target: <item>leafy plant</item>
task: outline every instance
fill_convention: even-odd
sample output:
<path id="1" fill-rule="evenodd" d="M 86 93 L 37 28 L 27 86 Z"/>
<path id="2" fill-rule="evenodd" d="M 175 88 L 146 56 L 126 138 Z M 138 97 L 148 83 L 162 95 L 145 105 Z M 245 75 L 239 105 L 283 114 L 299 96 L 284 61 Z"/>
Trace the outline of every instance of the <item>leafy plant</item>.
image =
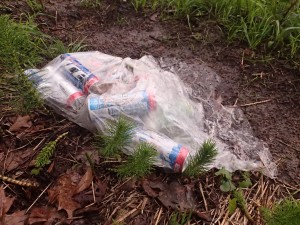
<path id="1" fill-rule="evenodd" d="M 32 169 L 31 174 L 38 175 L 39 173 L 43 168 L 45 166 L 51 163 L 51 157 L 53 156 L 54 152 L 54 151 L 59 140 L 66 136 L 69 133 L 67 132 L 66 132 L 57 137 L 56 139 L 57 140 L 51 141 L 45 145 L 41 151 L 37 156 L 35 160 L 35 167 L 36 168 Z"/>
<path id="2" fill-rule="evenodd" d="M 184 213 L 180 212 L 176 211 L 177 212 L 173 212 L 170 217 L 169 225 L 184 225 L 188 223 L 190 221 L 192 213 L 191 212 L 187 213 L 188 212 L 182 212 Z"/>
<path id="3" fill-rule="evenodd" d="M 208 140 L 203 143 L 194 156 L 191 156 L 188 160 L 188 165 L 183 173 L 188 176 L 198 176 L 202 173 L 206 171 L 207 171 L 207 166 L 213 162 L 217 154 L 217 150 L 214 142 L 210 140 Z"/>
<path id="4" fill-rule="evenodd" d="M 127 161 L 126 163 L 122 164 L 118 167 L 115 170 L 120 177 L 142 177 L 150 173 L 152 169 L 153 165 L 155 161 L 155 157 L 158 153 L 157 152 L 153 146 L 147 143 L 142 143 L 137 146 L 137 147 L 133 155 L 128 156 Z"/>
<path id="5" fill-rule="evenodd" d="M 253 219 L 249 213 L 248 209 L 247 208 L 247 204 L 242 191 L 240 190 L 234 190 L 233 193 L 234 198 L 238 207 L 243 211 L 245 215 L 248 219 L 249 221 L 253 222 Z"/>
<path id="6" fill-rule="evenodd" d="M 214 174 L 217 176 L 221 176 L 222 179 L 221 180 L 220 190 L 224 192 L 227 192 L 235 190 L 236 188 L 235 184 L 232 181 L 232 173 L 231 173 L 224 168 L 221 169 L 217 172 Z"/>
<path id="7" fill-rule="evenodd" d="M 286 199 L 274 205 L 272 209 L 265 208 L 261 208 L 261 211 L 266 224 L 267 225 L 298 225 L 300 220 L 300 202 L 296 200 L 292 199 Z"/>
<path id="8" fill-rule="evenodd" d="M 99 134 L 95 136 L 95 141 L 94 143 L 100 154 L 106 157 L 115 156 L 115 155 L 120 153 L 123 148 L 131 141 L 133 134 L 133 130 L 135 126 L 132 122 L 122 117 L 121 117 L 116 121 L 112 120 L 107 123 L 107 126 L 106 135 Z"/>

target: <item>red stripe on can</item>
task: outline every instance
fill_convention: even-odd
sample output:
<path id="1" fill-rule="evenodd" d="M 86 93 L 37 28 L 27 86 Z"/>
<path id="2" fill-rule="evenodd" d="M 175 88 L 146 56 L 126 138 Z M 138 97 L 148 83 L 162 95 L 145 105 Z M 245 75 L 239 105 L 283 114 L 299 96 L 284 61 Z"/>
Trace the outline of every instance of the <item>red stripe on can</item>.
<path id="1" fill-rule="evenodd" d="M 188 157 L 189 152 L 187 148 L 183 147 L 182 147 L 179 152 L 175 162 L 174 168 L 174 172 L 182 172 L 184 162 L 185 162 L 187 155 Z"/>
<path id="2" fill-rule="evenodd" d="M 67 100 L 67 105 L 70 106 L 72 105 L 75 100 L 85 95 L 83 93 L 78 91 L 79 92 L 76 92 L 69 96 L 69 98 Z"/>
<path id="3" fill-rule="evenodd" d="M 88 93 L 89 90 L 92 85 L 99 81 L 99 78 L 98 77 L 94 77 L 90 79 L 86 82 L 86 83 L 84 87 L 84 93 Z"/>
<path id="4" fill-rule="evenodd" d="M 157 109 L 156 108 L 156 101 L 155 97 L 153 93 L 149 93 L 148 99 L 149 101 L 150 111 Z"/>

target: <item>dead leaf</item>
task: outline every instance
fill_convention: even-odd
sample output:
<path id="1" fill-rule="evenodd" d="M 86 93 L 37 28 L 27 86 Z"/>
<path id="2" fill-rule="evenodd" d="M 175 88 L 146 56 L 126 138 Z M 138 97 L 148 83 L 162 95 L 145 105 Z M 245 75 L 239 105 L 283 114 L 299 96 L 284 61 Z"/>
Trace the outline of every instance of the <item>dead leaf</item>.
<path id="1" fill-rule="evenodd" d="M 25 215 L 25 210 L 21 210 L 23 211 L 17 211 L 12 214 L 8 215 L 6 215 L 5 220 L 5 224 L 10 225 L 24 225 L 26 218 L 27 220 L 27 215 Z"/>
<path id="2" fill-rule="evenodd" d="M 158 194 L 155 190 L 150 187 L 150 181 L 145 179 L 142 181 L 142 186 L 145 192 L 151 197 L 157 197 L 158 195 Z"/>
<path id="3" fill-rule="evenodd" d="M 0 218 L 2 218 L 3 219 L 10 208 L 14 200 L 14 198 L 10 198 L 5 196 L 5 193 L 2 185 L 0 188 Z"/>
<path id="4" fill-rule="evenodd" d="M 4 165 L 4 161 L 5 163 L 5 170 L 9 172 L 10 171 L 16 168 L 21 165 L 23 165 L 27 158 L 34 154 L 34 153 L 31 148 L 30 149 L 14 151 L 9 153 L 5 162 L 4 160 L 0 162 L 0 165 L 3 169 Z M 30 163 L 29 161 L 28 164 Z"/>
<path id="5" fill-rule="evenodd" d="M 91 167 L 88 167 L 88 168 L 85 174 L 82 178 L 78 185 L 76 190 L 75 193 L 75 194 L 79 193 L 88 188 L 91 184 L 93 180 L 93 173 Z"/>
<path id="6" fill-rule="evenodd" d="M 162 204 L 166 207 L 170 207 L 174 209 L 178 209 L 178 208 L 183 211 L 189 209 L 195 208 L 196 206 L 195 197 L 191 187 L 190 188 L 187 184 L 186 186 L 181 184 L 176 181 L 174 181 L 169 184 L 167 184 L 159 180 L 154 181 L 150 181 L 144 180 L 146 181 L 143 181 L 142 185 L 145 191 L 149 196 L 154 197 L 158 197 L 158 198 Z M 159 190 L 159 193 L 156 192 L 155 189 Z"/>
<path id="7" fill-rule="evenodd" d="M 66 174 L 65 174 L 58 179 L 56 184 L 53 188 L 48 190 L 49 198 L 49 202 L 52 203 L 58 202 L 58 210 L 64 209 L 67 213 L 69 218 L 73 217 L 73 212 L 77 209 L 81 207 L 81 204 L 74 200 L 73 197 L 76 193 L 79 193 L 89 187 L 92 181 L 92 171 L 88 170 L 84 176 L 82 178 L 77 172 L 69 170 Z"/>
<path id="8" fill-rule="evenodd" d="M 0 224 L 3 225 L 23 225 L 25 220 L 27 219 L 27 217 L 24 210 L 22 211 L 17 211 L 9 215 L 6 214 L 10 208 L 14 200 L 14 198 L 7 197 L 6 198 L 5 193 L 2 185 L 0 188 Z"/>
<path id="9" fill-rule="evenodd" d="M 22 130 L 24 128 L 30 128 L 32 125 L 31 119 L 29 115 L 21 116 L 19 114 L 16 120 L 11 126 L 9 129 L 10 132 L 14 132 Z"/>
<path id="10" fill-rule="evenodd" d="M 30 225 L 37 224 L 35 223 L 47 222 L 43 224 L 46 225 L 50 225 L 54 223 L 52 222 L 60 222 L 64 219 L 65 219 L 63 215 L 58 212 L 56 208 L 52 207 L 41 207 L 39 208 L 33 208 L 30 213 L 27 223 Z"/>
<path id="11" fill-rule="evenodd" d="M 210 212 L 202 212 L 195 210 L 193 213 L 197 215 L 198 217 L 206 221 L 211 222 L 212 220 L 212 218 Z"/>

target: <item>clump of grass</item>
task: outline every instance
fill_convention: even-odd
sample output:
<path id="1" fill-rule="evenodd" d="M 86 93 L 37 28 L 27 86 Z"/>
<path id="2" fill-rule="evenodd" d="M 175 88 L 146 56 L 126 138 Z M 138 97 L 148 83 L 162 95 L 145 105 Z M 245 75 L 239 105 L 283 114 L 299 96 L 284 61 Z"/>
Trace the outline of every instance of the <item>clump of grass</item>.
<path id="1" fill-rule="evenodd" d="M 189 24 L 192 19 L 199 17 L 203 15 L 211 17 L 217 20 L 227 33 L 229 41 L 236 40 L 241 40 L 247 43 L 251 49 L 255 49 L 260 47 L 266 49 L 270 52 L 288 58 L 299 58 L 300 44 L 300 0 L 285 1 L 269 0 L 271 1 L 261 0 L 153 0 L 145 2 L 144 0 L 132 0 L 133 5 L 138 9 L 149 6 L 153 9 L 159 8 L 165 12 L 172 13 L 176 17 L 186 18 Z"/>
<path id="2" fill-rule="evenodd" d="M 44 39 L 45 37 L 38 29 L 36 25 L 33 21 L 33 17 L 28 17 L 28 20 L 25 22 L 16 22 L 11 19 L 6 15 L 0 15 L 0 67 L 4 69 L 7 72 L 19 72 L 22 68 L 27 67 L 31 67 L 42 61 L 42 54 L 44 53 L 45 45 Z"/>
<path id="3" fill-rule="evenodd" d="M 300 220 L 300 202 L 296 200 L 292 199 L 286 199 L 281 202 L 274 205 L 273 209 L 263 208 L 261 209 L 266 225 L 298 225 Z"/>
<path id="4" fill-rule="evenodd" d="M 27 5 L 29 6 L 34 13 L 37 13 L 43 11 L 44 7 L 42 1 L 43 0 L 26 0 Z"/>
<path id="5" fill-rule="evenodd" d="M 202 173 L 207 171 L 207 166 L 213 162 L 217 154 L 217 150 L 214 142 L 210 140 L 208 140 L 203 143 L 194 156 L 190 157 L 188 161 L 188 165 L 184 171 L 184 174 L 191 177 L 196 177 L 200 175 Z"/>
<path id="6" fill-rule="evenodd" d="M 117 167 L 115 171 L 117 172 L 118 176 L 123 177 L 135 177 L 139 178 L 144 176 L 148 174 L 152 171 L 153 165 L 155 161 L 155 158 L 158 154 L 154 147 L 151 145 L 146 143 L 142 143 L 137 146 L 137 147 L 133 155 L 128 156 L 127 161 L 127 162 Z"/>
<path id="7" fill-rule="evenodd" d="M 36 168 L 32 169 L 31 174 L 38 175 L 43 168 L 45 166 L 50 164 L 51 162 L 51 158 L 53 155 L 56 148 L 56 146 L 59 140 L 66 136 L 69 133 L 67 132 L 66 132 L 57 137 L 56 140 L 52 141 L 51 141 L 45 145 L 41 151 L 40 151 L 35 160 L 35 167 Z"/>
<path id="8" fill-rule="evenodd" d="M 116 121 L 108 121 L 107 126 L 106 135 L 99 134 L 95 136 L 95 145 L 101 155 L 108 157 L 114 156 L 120 153 L 125 146 L 131 141 L 133 134 L 133 129 L 135 128 L 134 123 L 122 117 L 121 117 Z"/>

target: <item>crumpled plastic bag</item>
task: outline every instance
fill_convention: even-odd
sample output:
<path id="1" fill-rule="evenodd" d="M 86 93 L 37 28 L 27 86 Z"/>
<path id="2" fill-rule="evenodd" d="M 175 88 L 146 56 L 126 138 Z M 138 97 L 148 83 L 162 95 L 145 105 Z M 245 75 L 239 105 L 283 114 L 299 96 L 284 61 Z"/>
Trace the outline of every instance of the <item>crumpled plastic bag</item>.
<path id="1" fill-rule="evenodd" d="M 131 154 L 135 144 L 143 141 L 153 144 L 160 153 L 156 161 L 156 165 L 174 172 L 182 172 L 188 163 L 189 155 L 193 155 L 205 140 L 211 139 L 216 142 L 218 154 L 212 166 L 218 168 L 225 167 L 228 171 L 243 170 L 259 170 L 271 177 L 276 176 L 276 166 L 272 163 L 270 153 L 266 143 L 256 138 L 252 133 L 250 125 L 240 109 L 223 107 L 218 101 L 213 98 L 214 88 L 209 77 L 202 76 L 202 85 L 205 89 L 198 88 L 197 101 L 191 99 L 195 90 L 184 84 L 180 78 L 180 74 L 185 73 L 185 77 L 196 77 L 200 75 L 187 65 L 176 61 L 180 68 L 176 70 L 174 66 L 169 66 L 163 61 L 159 62 L 151 56 L 145 56 L 138 60 L 116 57 L 96 51 L 66 54 L 58 56 L 41 69 L 30 69 L 24 72 L 33 81 L 37 89 L 41 94 L 46 103 L 62 115 L 81 126 L 93 132 L 100 132 L 105 133 L 107 120 L 117 120 L 121 114 L 134 121 L 137 125 L 131 146 L 123 150 L 127 154 Z"/>

